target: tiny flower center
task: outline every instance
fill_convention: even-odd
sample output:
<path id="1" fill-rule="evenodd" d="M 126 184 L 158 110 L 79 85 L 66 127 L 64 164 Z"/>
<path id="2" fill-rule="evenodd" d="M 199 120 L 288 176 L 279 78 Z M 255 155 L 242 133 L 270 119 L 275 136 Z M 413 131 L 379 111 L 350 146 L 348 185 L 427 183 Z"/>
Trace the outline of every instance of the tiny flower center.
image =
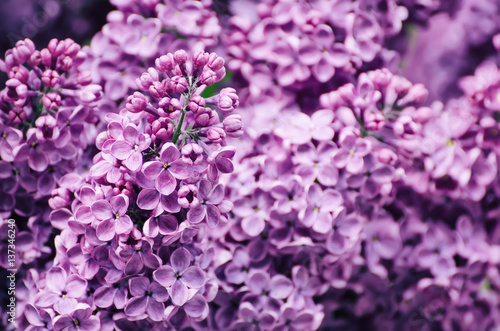
<path id="1" fill-rule="evenodd" d="M 34 147 L 36 147 L 36 142 L 32 142 L 31 146 Z"/>
<path id="2" fill-rule="evenodd" d="M 453 140 L 449 139 L 446 141 L 446 146 L 449 147 L 453 147 L 455 144 Z"/>
<path id="3" fill-rule="evenodd" d="M 319 212 L 319 207 L 315 207 L 314 210 L 315 212 Z"/>
<path id="4" fill-rule="evenodd" d="M 265 290 L 262 292 L 262 295 L 266 296 L 269 295 L 269 291 Z"/>
<path id="5" fill-rule="evenodd" d="M 152 294 L 152 292 L 148 291 L 147 290 L 145 294 L 147 295 L 145 296 L 151 296 Z"/>
<path id="6" fill-rule="evenodd" d="M 67 293 L 66 292 L 62 292 L 61 294 L 61 298 L 65 299 L 63 298 L 65 298 Z"/>
<path id="7" fill-rule="evenodd" d="M 68 125 L 70 124 L 70 123 L 69 119 L 68 121 L 65 122 L 67 126 Z"/>
<path id="8" fill-rule="evenodd" d="M 73 324 L 76 326 L 80 325 L 80 323 L 78 319 L 77 319 L 75 320 L 74 320 Z"/>
<path id="9" fill-rule="evenodd" d="M 354 150 L 350 150 L 349 153 L 350 156 L 354 156 Z"/>
<path id="10" fill-rule="evenodd" d="M 177 272 L 175 275 L 176 280 L 177 279 L 181 278 L 181 277 Z"/>
<path id="11" fill-rule="evenodd" d="M 138 145 L 134 145 L 134 150 L 136 150 L 136 152 L 139 148 L 139 146 Z"/>
<path id="12" fill-rule="evenodd" d="M 147 36 L 143 35 L 141 38 L 141 42 L 142 40 L 143 42 L 148 40 Z"/>
<path id="13" fill-rule="evenodd" d="M 291 221 L 287 221 L 287 225 L 290 227 L 293 227 L 294 225 L 294 221 L 290 220 Z"/>
<path id="14" fill-rule="evenodd" d="M 119 213 L 116 213 L 115 216 L 116 219 L 120 218 L 120 217 Z"/>
<path id="15" fill-rule="evenodd" d="M 164 169 L 167 169 L 169 167 L 168 163 L 165 163 L 163 166 Z"/>
<path id="16" fill-rule="evenodd" d="M 3 138 L 7 138 L 7 136 L 5 133 L 3 134 L 2 135 Z"/>

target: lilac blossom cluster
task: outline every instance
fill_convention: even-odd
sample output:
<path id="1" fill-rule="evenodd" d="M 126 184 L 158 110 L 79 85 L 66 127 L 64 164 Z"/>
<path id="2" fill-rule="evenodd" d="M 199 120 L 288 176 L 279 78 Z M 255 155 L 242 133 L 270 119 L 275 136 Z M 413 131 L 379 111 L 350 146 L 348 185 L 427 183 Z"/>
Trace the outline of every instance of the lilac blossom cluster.
<path id="1" fill-rule="evenodd" d="M 211 8 L 212 1 L 208 0 L 200 1 L 191 0 L 187 1 L 131 0 L 115 0 L 110 2 L 119 9 L 109 13 L 107 17 L 108 23 L 93 37 L 89 48 L 85 48 L 89 58 L 85 65 L 90 69 L 96 82 L 102 84 L 104 94 L 101 108 L 116 112 L 121 108 L 116 106 L 135 90 L 135 79 L 139 77 L 145 69 L 154 65 L 154 59 L 164 54 L 180 49 L 206 50 L 216 44 L 221 30 L 217 16 Z"/>
<path id="2" fill-rule="evenodd" d="M 20 41 L 0 65 L 10 78 L 0 95 L 3 114 L 0 120 L 1 229 L 7 229 L 9 217 L 18 218 L 20 263 L 33 263 L 21 271 L 17 285 L 18 326 L 27 330 L 363 330 L 498 330 L 500 326 L 500 207 L 500 28 L 496 1 L 412 0 L 283 0 L 245 1 L 109 0 L 118 9 L 108 14 L 108 22 L 83 50 L 70 40 L 54 41 L 38 53 L 30 40 Z"/>
<path id="3" fill-rule="evenodd" d="M 69 173 L 82 173 L 87 156 L 86 151 L 93 145 L 96 134 L 96 124 L 99 119 L 96 109 L 96 103 L 102 96 L 100 85 L 91 84 L 91 73 L 80 68 L 86 56 L 79 45 L 70 39 L 60 40 L 53 39 L 46 48 L 38 52 L 30 38 L 17 42 L 14 48 L 7 51 L 4 60 L 0 60 L 0 70 L 8 74 L 6 86 L 0 93 L 0 177 L 2 184 L 0 188 L 0 214 L 3 219 L 16 218 L 19 229 L 19 248 L 16 259 L 16 267 L 48 256 L 52 252 L 49 247 L 44 246 L 52 231 L 48 216 L 52 208 L 57 208 L 60 200 L 69 198 L 69 192 L 61 187 L 62 177 Z M 2 267 L 8 268 L 7 261 L 2 258 Z M 2 242 L 2 250 L 7 248 L 7 242 Z"/>
<path id="4" fill-rule="evenodd" d="M 96 145 L 101 152 L 94 156 L 88 179 L 72 175 L 65 178 L 66 187 L 75 197 L 58 205 L 50 215 L 51 225 L 63 231 L 55 238 L 56 252 L 53 265 L 40 278 L 44 280 L 32 288 L 26 287 L 29 292 L 26 302 L 24 326 L 33 326 L 48 317 L 54 330 L 73 328 L 80 330 L 110 330 L 137 327 L 147 329 L 196 325 L 209 315 L 208 303 L 214 300 L 219 289 L 210 272 L 214 251 L 206 237 L 207 230 L 227 222 L 227 214 L 232 208 L 232 203 L 224 197 L 224 185 L 219 182 L 220 174 L 232 173 L 235 148 L 226 144 L 226 137 L 238 137 L 243 135 L 241 117 L 233 112 L 240 102 L 233 88 L 224 88 L 216 96 L 202 97 L 204 89 L 221 80 L 225 76 L 224 60 L 216 54 L 199 51 L 189 56 L 183 49 L 157 58 L 154 65 L 135 80 L 139 91 L 128 97 L 124 108 L 118 113 L 106 114 L 107 129 L 97 136 Z"/>

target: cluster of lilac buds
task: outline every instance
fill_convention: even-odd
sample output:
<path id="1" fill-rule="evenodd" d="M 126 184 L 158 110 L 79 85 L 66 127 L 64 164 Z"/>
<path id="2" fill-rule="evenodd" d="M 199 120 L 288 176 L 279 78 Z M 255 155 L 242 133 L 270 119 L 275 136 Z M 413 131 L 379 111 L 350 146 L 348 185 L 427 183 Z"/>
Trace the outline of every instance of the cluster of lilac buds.
<path id="1" fill-rule="evenodd" d="M 233 172 L 232 160 L 236 149 L 226 145 L 226 137 L 236 137 L 242 134 L 241 119 L 233 111 L 238 105 L 238 96 L 233 88 L 223 88 L 218 95 L 206 98 L 201 96 L 204 89 L 222 79 L 225 75 L 224 60 L 215 53 L 195 52 L 190 59 L 185 51 L 181 50 L 156 58 L 156 68 L 150 68 L 137 79 L 137 86 L 144 92 L 136 92 L 127 98 L 125 106 L 118 114 L 106 114 L 107 130 L 97 136 L 97 146 L 102 151 L 95 156 L 89 180 L 65 177 L 67 186 L 75 198 L 72 203 L 56 207 L 49 216 L 53 226 L 62 230 L 54 265 L 45 276 L 45 286 L 39 286 L 30 310 L 54 312 L 52 320 L 54 327 L 64 322 L 70 325 L 88 325 L 86 329 L 95 330 L 106 325 L 120 329 L 134 327 L 151 328 L 189 326 L 205 320 L 208 314 L 208 303 L 214 300 L 218 290 L 209 269 L 212 263 L 214 249 L 208 241 L 203 239 L 209 229 L 227 222 L 227 214 L 232 208 L 232 203 L 224 198 L 224 186 L 219 182 L 219 175 Z M 96 311 L 106 309 L 87 321 L 82 320 L 88 309 Z"/>
<path id="2" fill-rule="evenodd" d="M 95 125 L 99 119 L 96 113 L 96 102 L 101 98 L 101 87 L 92 83 L 89 71 L 83 71 L 80 67 L 85 58 L 85 53 L 81 51 L 81 46 L 70 39 L 60 40 L 52 39 L 48 46 L 40 51 L 36 50 L 33 42 L 29 38 L 16 43 L 15 47 L 7 51 L 4 60 L 0 60 L 0 70 L 6 72 L 8 77 L 5 88 L 0 93 L 0 176 L 2 183 L 0 190 L 0 212 L 5 219 L 16 215 L 18 228 L 24 239 L 26 250 L 20 251 L 16 260 L 17 266 L 35 261 L 36 258 L 46 257 L 51 250 L 44 245 L 52 230 L 48 217 L 50 206 L 69 203 L 69 192 L 60 186 L 62 177 L 68 173 L 80 171 L 84 154 L 88 146 L 93 146 L 96 133 Z M 8 268 L 7 262 L 3 260 L 2 267 Z M 52 194 L 52 202 L 47 203 Z"/>

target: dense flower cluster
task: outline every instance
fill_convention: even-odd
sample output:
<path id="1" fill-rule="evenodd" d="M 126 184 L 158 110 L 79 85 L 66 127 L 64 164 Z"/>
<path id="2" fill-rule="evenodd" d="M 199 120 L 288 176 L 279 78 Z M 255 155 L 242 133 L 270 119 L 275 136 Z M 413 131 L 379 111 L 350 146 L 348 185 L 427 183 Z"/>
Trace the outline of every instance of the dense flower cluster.
<path id="1" fill-rule="evenodd" d="M 500 326 L 500 179 L 500 32 L 498 3 L 493 0 L 316 0 L 214 1 L 109 0 L 118 9 L 108 14 L 107 23 L 83 50 L 71 40 L 53 41 L 39 53 L 30 40 L 19 41 L 0 64 L 8 76 L 5 89 L 0 92 L 0 199 L 2 268 L 6 266 L 9 218 L 17 220 L 17 266 L 24 264 L 16 275 L 17 327 L 28 330 L 381 330 L 498 330 Z"/>
<path id="2" fill-rule="evenodd" d="M 62 231 L 56 238 L 56 254 L 53 266 L 43 275 L 44 283 L 31 290 L 34 300 L 28 300 L 27 310 L 34 312 L 51 312 L 53 329 L 60 330 L 76 324 L 86 330 L 99 330 L 140 326 L 148 329 L 166 324 L 175 326 L 196 323 L 206 318 L 209 312 L 207 303 L 215 298 L 217 288 L 207 271 L 212 262 L 213 250 L 204 238 L 207 228 L 216 228 L 218 224 L 227 222 L 227 214 L 232 208 L 232 203 L 224 198 L 224 186 L 218 182 L 220 174 L 231 173 L 233 169 L 232 160 L 236 149 L 226 145 L 226 137 L 237 137 L 243 134 L 240 116 L 232 113 L 239 103 L 235 89 L 225 87 L 215 96 L 207 98 L 200 96 L 204 89 L 225 76 L 224 60 L 214 53 L 196 52 L 188 59 L 186 51 L 180 50 L 157 58 L 155 68 L 151 67 L 135 81 L 140 90 L 127 98 L 125 107 L 118 113 L 106 114 L 107 129 L 97 136 L 96 145 L 101 151 L 94 157 L 88 180 L 73 176 L 65 178 L 66 187 L 74 196 L 74 200 L 59 204 L 50 215 L 51 224 Z M 93 312 L 101 308 L 108 310 L 90 318 Z M 25 313 L 28 324 L 32 317 Z M 208 106 L 216 107 L 219 112 Z"/>
<path id="3" fill-rule="evenodd" d="M 60 186 L 62 177 L 69 173 L 83 171 L 86 149 L 93 144 L 97 132 L 95 125 L 99 119 L 96 109 L 96 103 L 102 96 L 100 85 L 91 84 L 90 73 L 79 68 L 86 56 L 79 45 L 70 39 L 59 41 L 53 38 L 47 47 L 38 52 L 30 38 L 16 42 L 15 47 L 7 51 L 4 60 L 0 60 L 0 69 L 8 75 L 5 88 L 0 93 L 0 176 L 2 184 L 0 188 L 0 213 L 5 220 L 12 217 L 26 219 L 26 225 L 19 222 L 23 248 L 18 251 L 16 266 L 29 263 L 50 253 L 50 248 L 44 246 L 52 230 L 48 221 L 50 207 L 57 208 L 58 198 L 69 199 L 69 192 Z M 2 267 L 7 268 L 7 261 L 2 258 Z M 47 199 L 54 196 L 48 206 Z"/>
<path id="4" fill-rule="evenodd" d="M 154 59 L 162 55 L 182 48 L 187 49 L 204 50 L 208 47 L 215 45 L 221 29 L 217 16 L 210 8 L 212 1 L 173 1 L 167 0 L 163 3 L 157 0 L 150 0 L 120 1 L 110 1 L 120 9 L 108 14 L 108 22 L 95 36 L 86 52 L 90 55 L 86 65 L 91 70 L 96 81 L 103 85 L 104 96 L 102 105 L 111 111 L 117 111 L 115 101 L 121 101 L 135 89 L 135 80 L 147 68 L 154 65 Z"/>

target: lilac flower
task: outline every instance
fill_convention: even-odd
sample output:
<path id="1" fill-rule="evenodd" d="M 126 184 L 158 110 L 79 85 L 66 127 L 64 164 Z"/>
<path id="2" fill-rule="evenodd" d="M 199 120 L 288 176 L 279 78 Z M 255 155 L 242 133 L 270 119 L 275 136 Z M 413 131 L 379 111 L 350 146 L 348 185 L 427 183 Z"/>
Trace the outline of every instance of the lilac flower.
<path id="1" fill-rule="evenodd" d="M 352 134 L 347 134 L 341 139 L 340 144 L 341 148 L 337 152 L 333 158 L 334 165 L 340 168 L 344 168 L 345 167 L 347 171 L 353 174 L 357 174 L 361 172 L 364 164 L 363 157 L 368 154 L 371 148 L 371 144 L 367 139 L 359 138 Z"/>
<path id="2" fill-rule="evenodd" d="M 248 279 L 250 268 L 250 258 L 248 254 L 243 247 L 237 247 L 234 252 L 232 260 L 225 269 L 224 271 L 227 281 L 233 284 L 238 284 L 245 283 Z"/>
<path id="3" fill-rule="evenodd" d="M 267 193 L 259 189 L 257 189 L 251 197 L 246 197 L 235 201 L 233 211 L 237 216 L 242 218 L 241 225 L 242 228 L 248 235 L 253 237 L 259 235 L 264 230 L 266 221 L 269 219 L 269 209 L 274 203 L 272 197 Z"/>
<path id="4" fill-rule="evenodd" d="M 255 295 L 259 295 L 267 296 L 274 299 L 285 299 L 289 297 L 293 290 L 293 285 L 290 279 L 282 275 L 276 275 L 271 277 L 266 273 L 261 271 L 257 271 L 249 278 L 248 283 L 248 287 L 251 293 Z"/>
<path id="5" fill-rule="evenodd" d="M 236 329 L 249 330 L 271 330 L 274 326 L 278 318 L 277 314 L 272 311 L 267 311 L 264 309 L 256 309 L 251 303 L 247 302 L 243 302 L 238 310 L 238 322 L 235 326 Z"/>
<path id="6" fill-rule="evenodd" d="M 174 191 L 177 185 L 177 179 L 187 179 L 190 175 L 190 171 L 187 165 L 180 158 L 181 154 L 175 145 L 170 143 L 163 146 L 160 152 L 160 160 L 146 162 L 143 166 L 142 170 L 147 179 L 155 180 L 155 187 L 162 195 L 169 195 Z"/>
<path id="7" fill-rule="evenodd" d="M 25 330 L 32 331 L 42 331 L 49 330 L 53 328 L 52 321 L 52 317 L 48 310 L 42 309 L 38 309 L 34 306 L 28 303 L 24 309 L 24 315 L 30 324 L 30 326 Z"/>
<path id="8" fill-rule="evenodd" d="M 150 57 L 156 53 L 158 46 L 157 38 L 161 30 L 161 24 L 159 20 L 155 18 L 144 18 L 138 15 L 132 14 L 127 19 L 127 32 L 129 33 L 124 36 L 123 49 L 126 53 L 140 56 L 146 58 Z"/>
<path id="9" fill-rule="evenodd" d="M 6 126 L 0 123 L 0 156 L 3 161 L 10 162 L 14 161 L 13 149 L 19 145 L 22 139 L 22 133 L 20 130 Z"/>
<path id="10" fill-rule="evenodd" d="M 318 184 L 312 184 L 309 188 L 307 198 L 308 206 L 299 213 L 299 218 L 306 227 L 311 227 L 317 232 L 323 233 L 329 229 L 321 229 L 322 225 L 331 223 L 332 219 L 332 214 L 330 213 L 338 214 L 341 208 L 342 200 L 343 202 L 342 196 L 339 192 L 332 189 L 327 189 L 323 191 Z"/>
<path id="11" fill-rule="evenodd" d="M 287 307 L 282 313 L 278 322 L 279 325 L 272 330 L 281 331 L 290 329 L 295 330 L 314 329 L 314 319 L 315 321 L 314 314 L 316 312 L 304 310 L 303 311 L 299 310 L 294 307 Z"/>
<path id="12" fill-rule="evenodd" d="M 298 146 L 294 157 L 294 161 L 297 165 L 296 172 L 306 183 L 311 183 L 317 179 L 324 186 L 332 186 L 338 183 L 339 173 L 337 168 L 332 163 L 332 159 L 338 147 L 333 142 L 328 142 L 326 143 L 321 143 L 316 147 L 311 143 Z"/>
<path id="13" fill-rule="evenodd" d="M 208 172 L 208 176 L 209 180 L 214 181 L 218 178 L 218 173 L 225 173 L 223 174 L 232 173 L 234 170 L 233 163 L 231 162 L 236 152 L 235 148 L 228 146 L 221 149 L 211 154 L 208 159 L 209 165 L 207 170 Z"/>
<path id="14" fill-rule="evenodd" d="M 86 304 L 78 303 L 75 308 L 72 312 L 68 314 L 60 315 L 54 318 L 53 323 L 54 330 L 60 331 L 60 330 L 83 331 L 96 331 L 100 329 L 100 319 L 96 316 L 92 315 L 92 311 L 91 307 Z"/>
<path id="15" fill-rule="evenodd" d="M 77 298 L 80 298 L 86 291 L 87 281 L 76 275 L 67 275 L 67 272 L 62 268 L 55 266 L 50 269 L 47 273 L 46 283 L 47 289 L 36 296 L 35 301 L 35 306 L 42 308 L 49 308 L 53 306 L 57 312 L 63 314 L 71 312 L 77 304 Z"/>
<path id="16" fill-rule="evenodd" d="M 104 308 L 108 308 L 114 305 L 118 309 L 123 309 L 127 302 L 128 289 L 124 281 L 119 282 L 114 284 L 106 285 L 100 287 L 96 289 L 93 296 L 95 304 L 99 307 Z"/>
<path id="17" fill-rule="evenodd" d="M 358 215 L 348 215 L 346 216 L 342 213 L 336 217 L 331 224 L 332 231 L 329 231 L 326 243 L 326 247 L 332 254 L 341 255 L 348 249 L 352 248 L 359 238 L 359 235 L 362 229 L 362 224 Z M 318 229 L 320 229 L 320 225 L 318 224 Z M 325 229 L 325 227 L 321 227 L 321 229 Z"/>
<path id="18" fill-rule="evenodd" d="M 302 182 L 299 177 L 292 177 L 285 183 L 279 183 L 274 186 L 271 191 L 271 195 L 275 200 L 276 210 L 280 213 L 284 214 L 289 213 L 293 209 L 300 210 L 304 203 L 304 199 L 305 195 L 304 188 Z"/>
<path id="19" fill-rule="evenodd" d="M 305 65 L 312 66 L 312 73 L 319 82 L 325 82 L 331 79 L 335 72 L 335 67 L 342 67 L 348 64 L 349 60 L 349 56 L 344 46 L 339 43 L 334 43 L 335 37 L 331 27 L 325 24 L 321 24 L 316 27 L 312 33 L 312 38 L 308 39 L 303 39 L 299 47 L 300 61 Z"/>
<path id="20" fill-rule="evenodd" d="M 209 226 L 213 228 L 217 226 L 221 217 L 221 211 L 219 206 L 223 201 L 224 195 L 224 189 L 222 184 L 217 184 L 214 188 L 208 180 L 202 180 L 199 185 L 198 196 L 199 204 L 188 211 L 187 218 L 190 222 L 195 224 L 206 221 Z"/>
<path id="21" fill-rule="evenodd" d="M 164 265 L 157 269 L 153 274 L 154 279 L 163 286 L 167 288 L 173 303 L 178 306 L 184 305 L 189 300 L 189 289 L 197 289 L 204 285 L 205 279 L 205 275 L 202 269 L 196 266 L 190 266 L 192 257 L 191 253 L 186 248 L 179 248 L 173 252 L 170 258 L 170 265 Z"/>
<path id="22" fill-rule="evenodd" d="M 143 239 L 137 244 L 133 247 L 128 247 L 120 251 L 120 257 L 127 261 L 124 271 L 125 275 L 134 275 L 140 273 L 145 266 L 153 270 L 157 269 L 160 265 L 159 258 L 152 253 L 151 244 L 147 241 Z"/>
<path id="23" fill-rule="evenodd" d="M 119 196 L 112 197 L 109 202 L 106 200 L 99 200 L 93 203 L 91 207 L 93 213 L 97 220 L 101 221 L 97 226 L 96 230 L 97 236 L 100 240 L 107 241 L 111 240 L 116 234 L 122 234 L 130 232 L 133 226 L 130 217 L 126 214 L 129 203 L 128 197 L 123 195 L 117 195 Z"/>
<path id="24" fill-rule="evenodd" d="M 310 142 L 311 139 L 315 139 L 319 141 L 327 141 L 332 139 L 334 135 L 334 131 L 330 126 L 334 116 L 332 111 L 326 109 L 317 111 L 310 117 L 302 113 L 296 113 L 289 116 L 289 126 L 283 134 L 294 144 L 304 144 Z"/>
<path id="25" fill-rule="evenodd" d="M 150 282 L 149 278 L 145 277 L 136 277 L 129 280 L 129 284 L 130 292 L 133 297 L 127 303 L 124 309 L 125 313 L 129 316 L 136 317 L 146 314 L 154 321 L 161 321 L 163 317 L 164 306 L 164 302 L 168 300 L 169 296 L 167 290 L 162 286 L 156 282 Z"/>
<path id="26" fill-rule="evenodd" d="M 128 124 L 123 130 L 123 140 L 116 140 L 111 146 L 111 154 L 119 160 L 124 160 L 124 165 L 132 171 L 138 171 L 142 166 L 142 152 L 148 148 L 151 142 L 150 137 L 144 134 L 139 134 L 137 128 L 131 124 Z"/>

